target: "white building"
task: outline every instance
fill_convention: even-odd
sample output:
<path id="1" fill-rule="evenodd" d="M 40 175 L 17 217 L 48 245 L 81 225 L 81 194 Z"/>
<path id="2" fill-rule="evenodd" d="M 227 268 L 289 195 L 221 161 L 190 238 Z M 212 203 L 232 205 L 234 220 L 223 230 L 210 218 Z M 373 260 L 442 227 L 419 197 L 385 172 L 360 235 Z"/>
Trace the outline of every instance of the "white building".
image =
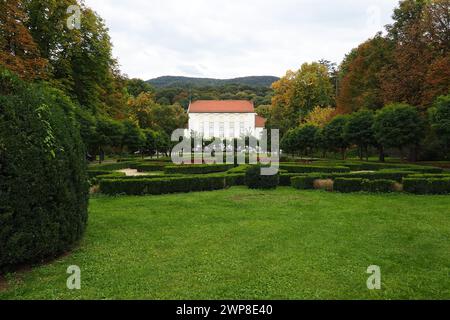
<path id="1" fill-rule="evenodd" d="M 227 101 L 202 100 L 196 101 L 190 104 L 188 112 L 189 118 L 189 131 L 202 135 L 205 139 L 218 138 L 232 139 L 233 138 L 239 138 L 243 136 L 252 136 L 259 138 L 266 124 L 266 120 L 255 113 L 255 109 L 253 103 L 249 101 L 239 101 L 235 100 Z"/>

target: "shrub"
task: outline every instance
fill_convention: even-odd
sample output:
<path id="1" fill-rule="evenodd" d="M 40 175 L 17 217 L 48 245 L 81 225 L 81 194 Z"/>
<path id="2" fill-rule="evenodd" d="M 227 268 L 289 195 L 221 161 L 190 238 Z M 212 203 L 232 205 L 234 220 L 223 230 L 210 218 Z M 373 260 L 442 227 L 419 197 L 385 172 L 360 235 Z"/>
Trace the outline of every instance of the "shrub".
<path id="1" fill-rule="evenodd" d="M 166 174 L 205 174 L 221 172 L 225 172 L 235 167 L 234 165 L 224 164 L 217 164 L 215 165 L 186 165 L 172 166 L 168 166 L 163 169 Z"/>
<path id="2" fill-rule="evenodd" d="M 251 165 L 242 165 L 235 167 L 227 171 L 228 174 L 232 174 L 241 173 L 245 174 L 247 170 L 250 166 Z"/>
<path id="3" fill-rule="evenodd" d="M 135 163 L 130 165 L 130 168 L 138 170 L 138 172 L 148 172 L 163 171 L 167 164 L 165 163 Z"/>
<path id="4" fill-rule="evenodd" d="M 223 189 L 227 187 L 225 175 L 213 175 L 209 176 L 198 176 L 176 177 L 152 179 L 105 179 L 100 181 L 100 192 L 109 195 L 127 194 L 128 195 L 141 195 L 148 194 L 155 195 L 175 193 L 185 193 L 195 191 L 207 191 Z"/>
<path id="5" fill-rule="evenodd" d="M 294 177 L 302 176 L 302 174 L 296 173 L 280 173 L 279 178 L 279 185 L 282 186 L 291 186 L 291 179 Z"/>
<path id="6" fill-rule="evenodd" d="M 286 170 L 290 173 L 339 173 L 350 172 L 350 168 L 343 166 L 316 166 L 302 165 L 304 166 L 296 165 L 282 165 L 284 164 L 280 165 L 280 169 L 285 170 Z"/>
<path id="7" fill-rule="evenodd" d="M 324 175 L 318 174 L 308 174 L 310 175 L 292 177 L 291 180 L 291 184 L 294 188 L 302 190 L 314 189 L 314 182 L 319 179 L 324 179 L 325 177 Z"/>
<path id="8" fill-rule="evenodd" d="M 91 165 L 88 170 L 105 171 L 114 171 L 132 168 L 132 166 L 137 165 L 140 163 L 138 162 L 120 162 L 116 163 L 110 163 Z"/>
<path id="9" fill-rule="evenodd" d="M 91 179 L 95 178 L 99 176 L 113 174 L 114 172 L 115 171 L 101 170 L 88 170 L 87 173 L 89 179 Z"/>
<path id="10" fill-rule="evenodd" d="M 226 182 L 227 187 L 236 186 L 244 186 L 245 184 L 245 174 L 240 174 L 236 173 L 238 174 L 228 174 L 225 176 Z"/>
<path id="11" fill-rule="evenodd" d="M 398 182 L 401 182 L 403 178 L 411 174 L 414 174 L 414 172 L 408 171 L 399 171 L 391 169 L 385 169 L 380 171 L 370 172 L 355 172 L 340 174 L 334 174 L 334 178 L 358 178 L 370 180 L 394 180 Z"/>
<path id="12" fill-rule="evenodd" d="M 0 272 L 12 269 L 19 264 L 37 263 L 45 259 L 54 257 L 72 248 L 83 236 L 87 221 L 88 188 L 84 147 L 81 140 L 78 125 L 74 117 L 74 107 L 69 99 L 61 92 L 41 84 L 24 83 L 8 72 L 0 70 L 0 146 Z"/>
<path id="13" fill-rule="evenodd" d="M 450 178 L 450 174 L 444 174 L 446 173 L 438 174 L 421 174 L 413 173 L 415 174 L 408 175 L 408 178 L 443 178 Z"/>
<path id="14" fill-rule="evenodd" d="M 363 191 L 374 193 L 386 193 L 393 192 L 396 181 L 392 180 L 382 179 L 378 179 L 380 180 L 364 180 L 363 183 Z"/>
<path id="15" fill-rule="evenodd" d="M 251 166 L 247 169 L 245 177 L 245 182 L 247 186 L 251 189 L 272 189 L 276 188 L 279 184 L 279 174 L 273 175 L 261 175 L 261 171 L 263 167 L 260 165 L 254 165 L 256 166 Z"/>
<path id="16" fill-rule="evenodd" d="M 363 185 L 365 181 L 364 179 L 358 178 L 336 178 L 334 182 L 334 191 L 345 193 L 356 192 L 363 191 Z"/>
<path id="17" fill-rule="evenodd" d="M 89 182 L 90 186 L 94 186 L 94 185 L 98 184 L 99 180 L 105 177 L 124 177 L 126 176 L 125 173 L 120 172 L 108 171 L 88 171 Z"/>
<path id="18" fill-rule="evenodd" d="M 404 190 L 405 192 L 417 194 L 450 194 L 450 178 L 408 178 L 403 179 Z"/>

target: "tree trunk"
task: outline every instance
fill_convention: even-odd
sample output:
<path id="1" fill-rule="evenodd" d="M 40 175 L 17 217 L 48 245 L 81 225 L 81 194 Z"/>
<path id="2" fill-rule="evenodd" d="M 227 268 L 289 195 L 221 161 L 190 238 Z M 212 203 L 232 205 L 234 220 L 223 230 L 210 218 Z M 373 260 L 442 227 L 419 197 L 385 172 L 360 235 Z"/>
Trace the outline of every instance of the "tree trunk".
<path id="1" fill-rule="evenodd" d="M 385 156 L 384 149 L 383 147 L 379 147 L 379 161 L 381 162 L 385 162 Z"/>

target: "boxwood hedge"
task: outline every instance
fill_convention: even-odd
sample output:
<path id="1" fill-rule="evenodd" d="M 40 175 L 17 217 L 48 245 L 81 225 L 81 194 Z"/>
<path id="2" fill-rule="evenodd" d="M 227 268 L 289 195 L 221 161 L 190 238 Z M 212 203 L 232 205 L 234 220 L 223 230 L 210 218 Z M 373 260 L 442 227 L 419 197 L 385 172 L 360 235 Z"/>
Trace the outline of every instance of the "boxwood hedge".
<path id="1" fill-rule="evenodd" d="M 100 180 L 100 192 L 109 195 L 116 195 L 120 194 L 133 195 L 143 195 L 147 194 L 152 195 L 168 194 L 173 193 L 185 193 L 195 191 L 204 191 L 219 190 L 228 187 L 227 182 L 227 175 L 222 174 L 220 175 L 190 176 L 149 179 L 104 179 Z M 234 177 L 231 175 L 228 181 L 228 183 L 236 183 L 236 180 L 230 180 Z"/>
<path id="2" fill-rule="evenodd" d="M 259 165 L 253 165 L 248 168 L 245 175 L 245 184 L 251 189 L 276 189 L 279 184 L 279 174 L 271 175 L 262 175 L 261 173 L 263 166 Z"/>
<path id="3" fill-rule="evenodd" d="M 403 179 L 404 191 L 409 193 L 420 194 L 450 194 L 450 178 L 408 178 Z"/>
<path id="4" fill-rule="evenodd" d="M 343 166 L 321 166 L 299 165 L 285 165 L 281 164 L 280 167 L 281 170 L 285 170 L 289 172 L 290 173 L 339 173 L 350 172 L 350 168 Z"/>
<path id="5" fill-rule="evenodd" d="M 20 264 L 38 263 L 45 259 L 51 258 L 72 248 L 82 238 L 87 222 L 88 188 L 84 147 L 81 140 L 79 128 L 74 116 L 75 108 L 69 99 L 61 92 L 41 84 L 24 83 L 10 73 L 0 69 L 0 272 L 11 269 Z"/>
<path id="6" fill-rule="evenodd" d="M 163 169 L 166 174 L 205 174 L 221 172 L 225 172 L 235 167 L 234 164 L 217 164 L 213 165 L 184 165 L 172 166 L 168 166 Z"/>

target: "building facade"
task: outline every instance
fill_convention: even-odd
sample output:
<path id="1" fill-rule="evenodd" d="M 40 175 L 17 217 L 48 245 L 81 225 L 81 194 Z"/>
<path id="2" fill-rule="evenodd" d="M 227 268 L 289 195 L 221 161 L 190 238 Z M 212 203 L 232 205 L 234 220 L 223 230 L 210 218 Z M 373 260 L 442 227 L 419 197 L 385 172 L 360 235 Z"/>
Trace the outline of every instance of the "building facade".
<path id="1" fill-rule="evenodd" d="M 226 101 L 203 100 L 197 101 L 190 104 L 188 112 L 189 118 L 189 131 L 201 135 L 206 139 L 219 138 L 229 139 L 238 138 L 245 136 L 253 136 L 259 139 L 265 127 L 266 120 L 256 114 L 253 103 L 249 101 L 234 100 Z"/>

